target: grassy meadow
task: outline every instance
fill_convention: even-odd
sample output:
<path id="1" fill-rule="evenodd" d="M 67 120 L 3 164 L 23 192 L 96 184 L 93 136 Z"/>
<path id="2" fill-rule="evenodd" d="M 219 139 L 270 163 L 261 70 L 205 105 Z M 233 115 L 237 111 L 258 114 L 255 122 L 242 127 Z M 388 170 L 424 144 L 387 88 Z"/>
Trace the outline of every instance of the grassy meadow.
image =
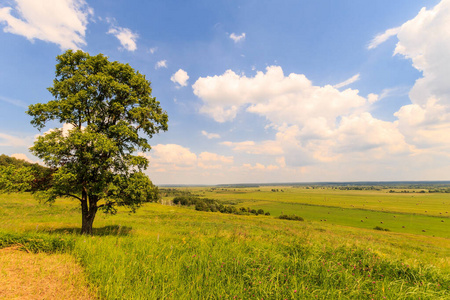
<path id="1" fill-rule="evenodd" d="M 81 211 L 76 201 L 61 199 L 51 206 L 39 204 L 30 194 L 0 195 L 0 248 L 15 245 L 29 252 L 62 253 L 71 254 L 82 267 L 92 291 L 102 299 L 450 299 L 450 255 L 449 216 L 450 194 L 426 193 L 403 194 L 384 191 L 347 191 L 332 189 L 309 189 L 296 187 L 208 188 L 179 188 L 201 196 L 217 199 L 225 203 L 269 211 L 271 216 L 237 215 L 196 211 L 192 208 L 150 203 L 144 205 L 135 214 L 122 209 L 114 216 L 98 215 L 94 223 L 94 236 L 80 236 Z M 301 215 L 305 222 L 276 219 L 280 212 Z M 389 232 L 373 230 L 376 225 L 389 229 Z M 162 202 L 168 204 L 173 196 L 165 196 Z"/>

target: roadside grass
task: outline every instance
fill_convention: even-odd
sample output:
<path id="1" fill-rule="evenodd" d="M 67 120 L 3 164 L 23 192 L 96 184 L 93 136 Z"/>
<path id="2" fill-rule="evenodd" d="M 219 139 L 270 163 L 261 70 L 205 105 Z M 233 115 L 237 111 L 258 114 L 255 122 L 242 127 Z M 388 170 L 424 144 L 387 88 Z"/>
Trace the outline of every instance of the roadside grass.
<path id="1" fill-rule="evenodd" d="M 305 223 L 277 219 L 273 216 L 244 216 L 195 211 L 191 209 L 155 204 L 146 204 L 134 214 L 121 209 L 116 216 L 104 216 L 99 214 L 94 224 L 96 234 L 90 237 L 77 235 L 81 217 L 76 203 L 63 198 L 51 206 L 40 205 L 29 195 L 0 195 L 0 245 L 21 244 L 25 246 L 37 244 L 37 252 L 65 252 L 72 255 L 83 268 L 89 282 L 97 288 L 98 296 L 105 299 L 378 299 L 448 299 L 450 295 L 450 244 L 446 238 L 433 237 L 342 226 L 308 220 L 305 216 Z"/>

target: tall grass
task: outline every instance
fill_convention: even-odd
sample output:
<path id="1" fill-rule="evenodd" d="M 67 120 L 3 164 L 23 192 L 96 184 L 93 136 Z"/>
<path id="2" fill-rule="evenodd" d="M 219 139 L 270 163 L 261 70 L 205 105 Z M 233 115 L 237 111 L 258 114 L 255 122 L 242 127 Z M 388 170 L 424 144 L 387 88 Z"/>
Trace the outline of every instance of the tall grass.
<path id="1" fill-rule="evenodd" d="M 341 245 L 337 247 L 316 245 L 302 239 L 284 237 L 281 243 L 273 244 L 229 238 L 217 235 L 200 240 L 196 239 L 166 240 L 158 242 L 143 238 L 128 237 L 122 238 L 108 237 L 100 240 L 93 238 L 84 238 L 78 242 L 73 252 L 85 268 L 89 279 L 98 286 L 100 294 L 107 299 L 284 299 L 416 299 L 445 299 L 449 297 L 450 282 L 448 276 L 440 273 L 432 267 L 417 266 L 413 267 L 399 261 L 384 259 L 379 255 L 367 249 L 352 248 Z"/>
<path id="2" fill-rule="evenodd" d="M 71 203 L 64 200 L 51 207 L 39 205 L 27 195 L 14 198 L 0 197 L 0 248 L 17 243 L 35 251 L 51 252 L 64 251 L 73 255 L 83 267 L 88 279 L 97 289 L 100 298 L 109 299 L 419 299 L 450 299 L 450 246 L 447 239 L 335 226 L 317 222 L 295 222 L 263 216 L 241 216 L 199 212 L 189 209 L 151 204 L 146 205 L 134 215 L 122 210 L 116 216 L 106 217 L 99 216 L 94 225 L 96 236 L 79 236 L 79 211 Z"/>

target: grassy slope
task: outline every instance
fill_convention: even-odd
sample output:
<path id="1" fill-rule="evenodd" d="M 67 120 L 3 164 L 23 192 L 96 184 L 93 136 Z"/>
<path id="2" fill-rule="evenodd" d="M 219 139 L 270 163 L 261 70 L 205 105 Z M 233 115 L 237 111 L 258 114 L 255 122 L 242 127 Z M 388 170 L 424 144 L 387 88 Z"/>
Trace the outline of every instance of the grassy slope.
<path id="1" fill-rule="evenodd" d="M 110 299 L 231 299 L 235 298 L 294 299 L 384 299 L 448 299 L 450 295 L 450 244 L 448 239 L 401 233 L 381 232 L 371 230 L 332 225 L 325 222 L 290 222 L 262 216 L 238 216 L 215 213 L 197 212 L 189 209 L 151 204 L 147 204 L 134 215 L 122 210 L 116 216 L 106 217 L 99 215 L 95 223 L 97 237 L 82 237 L 72 233 L 78 231 L 80 215 L 79 209 L 73 202 L 62 200 L 52 207 L 38 205 L 29 195 L 2 195 L 0 199 L 0 240 L 5 240 L 6 235 L 21 236 L 25 232 L 38 237 L 30 240 L 65 239 L 72 241 L 68 250 L 83 266 L 91 283 L 98 287 L 100 296 Z"/>

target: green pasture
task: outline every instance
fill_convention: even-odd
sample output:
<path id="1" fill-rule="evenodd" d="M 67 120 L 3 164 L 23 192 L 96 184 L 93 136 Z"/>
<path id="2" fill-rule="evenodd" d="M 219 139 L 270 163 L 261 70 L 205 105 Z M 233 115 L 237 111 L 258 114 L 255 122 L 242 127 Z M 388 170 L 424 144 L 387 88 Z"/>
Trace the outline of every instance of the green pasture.
<path id="1" fill-rule="evenodd" d="M 325 187 L 312 188 L 298 187 L 268 186 L 270 187 L 246 188 L 184 188 L 205 197 L 226 200 L 234 200 L 239 202 L 260 201 L 270 201 L 278 203 L 300 203 L 316 205 L 333 206 L 345 208 L 355 208 L 382 211 L 419 214 L 429 216 L 450 217 L 450 193 L 389 193 L 389 189 L 379 190 L 342 190 Z M 272 192 L 273 188 L 278 191 Z"/>
<path id="2" fill-rule="evenodd" d="M 198 212 L 193 209 L 152 203 L 145 204 L 134 214 L 122 209 L 114 217 L 99 214 L 94 224 L 94 236 L 79 236 L 81 217 L 77 202 L 60 198 L 53 206 L 41 205 L 29 194 L 0 195 L 0 248 L 16 243 L 31 252 L 64 252 L 72 254 L 83 268 L 92 287 L 101 299 L 419 299 L 448 299 L 450 295 L 450 244 L 448 238 L 427 236 L 409 233 L 376 231 L 370 228 L 358 228 L 338 225 L 330 220 L 316 221 L 305 216 L 306 222 L 279 220 L 272 216 L 245 216 L 206 212 Z"/>
<path id="3" fill-rule="evenodd" d="M 249 207 L 270 212 L 273 217 L 282 214 L 296 214 L 308 220 L 361 228 L 372 229 L 377 226 L 396 232 L 450 238 L 450 194 L 444 193 L 390 193 L 386 190 L 377 191 L 371 190 L 360 191 L 356 190 L 349 191 L 330 188 L 315 188 L 281 187 L 244 188 L 189 188 L 184 190 L 200 196 L 217 199 L 226 203 L 232 203 L 239 207 Z"/>

